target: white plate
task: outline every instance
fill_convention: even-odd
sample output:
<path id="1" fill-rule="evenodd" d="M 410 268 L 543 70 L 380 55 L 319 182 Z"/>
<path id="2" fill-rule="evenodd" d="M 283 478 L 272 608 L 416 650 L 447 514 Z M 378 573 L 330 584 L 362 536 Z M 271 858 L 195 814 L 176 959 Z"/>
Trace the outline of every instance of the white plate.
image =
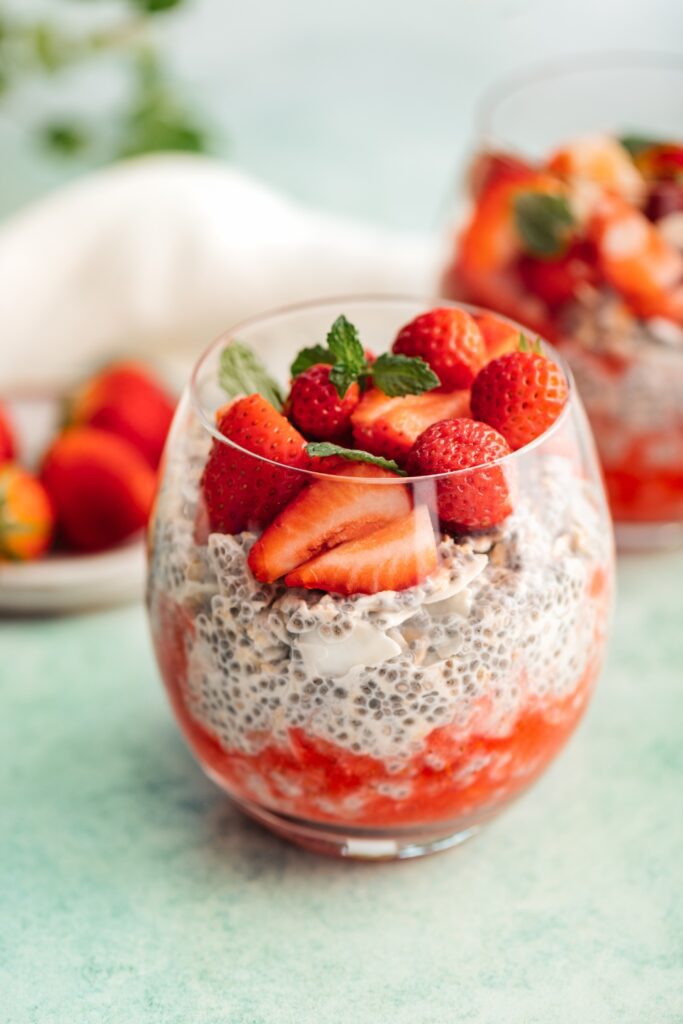
<path id="1" fill-rule="evenodd" d="M 143 596 L 146 567 L 144 538 L 140 535 L 115 549 L 92 555 L 52 554 L 34 562 L 16 563 L 0 563 L 0 613 L 35 614 L 72 612 L 138 600 Z M 4 400 L 21 441 L 20 461 L 29 468 L 35 468 L 44 450 L 58 427 L 61 413 L 59 400 L 43 389 Z"/>
<path id="2" fill-rule="evenodd" d="M 65 613 L 112 605 L 139 599 L 143 596 L 146 567 L 145 545 L 142 538 L 115 549 L 95 555 L 53 555 L 33 562 L 0 564 L 0 612 L 21 613 Z"/>

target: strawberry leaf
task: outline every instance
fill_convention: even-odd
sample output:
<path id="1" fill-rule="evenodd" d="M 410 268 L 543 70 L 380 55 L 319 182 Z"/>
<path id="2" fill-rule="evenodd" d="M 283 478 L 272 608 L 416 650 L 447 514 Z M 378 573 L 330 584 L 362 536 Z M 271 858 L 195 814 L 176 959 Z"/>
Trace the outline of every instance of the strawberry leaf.
<path id="1" fill-rule="evenodd" d="M 637 133 L 628 133 L 617 139 L 620 144 L 629 154 L 633 158 L 639 156 L 643 151 L 662 144 L 662 140 L 657 138 Z"/>
<path id="2" fill-rule="evenodd" d="M 514 215 L 516 228 L 524 251 L 533 256 L 549 259 L 560 257 L 567 247 L 575 224 L 575 219 L 567 199 L 563 196 L 531 191 L 524 191 L 517 195 L 514 204 Z"/>
<path id="3" fill-rule="evenodd" d="M 405 471 L 400 468 L 396 462 L 361 450 L 353 449 L 348 449 L 330 442 L 315 442 L 306 445 L 306 451 L 309 456 L 319 457 L 338 456 L 349 461 L 367 463 L 393 472 L 402 476 L 406 475 Z"/>
<path id="4" fill-rule="evenodd" d="M 376 387 L 390 397 L 395 397 L 421 393 L 434 389 L 440 385 L 440 380 L 428 364 L 419 357 L 410 357 L 400 354 L 385 353 L 379 356 L 377 360 L 370 366 L 368 371 Z"/>
<path id="5" fill-rule="evenodd" d="M 336 361 L 329 349 L 321 345 L 316 345 L 301 350 L 295 359 L 291 366 L 290 371 L 292 377 L 296 377 L 314 365 L 321 364 L 332 364 Z"/>
<path id="6" fill-rule="evenodd" d="M 278 411 L 282 410 L 283 399 L 277 383 L 268 373 L 256 354 L 246 345 L 235 340 L 225 347 L 221 353 L 219 371 L 219 384 L 230 398 L 258 393 L 264 398 Z"/>
<path id="7" fill-rule="evenodd" d="M 357 329 L 347 319 L 344 315 L 340 315 L 332 326 L 327 336 L 327 345 L 335 364 L 343 364 L 349 371 L 357 376 L 365 370 L 366 360 L 364 350 L 359 338 Z"/>

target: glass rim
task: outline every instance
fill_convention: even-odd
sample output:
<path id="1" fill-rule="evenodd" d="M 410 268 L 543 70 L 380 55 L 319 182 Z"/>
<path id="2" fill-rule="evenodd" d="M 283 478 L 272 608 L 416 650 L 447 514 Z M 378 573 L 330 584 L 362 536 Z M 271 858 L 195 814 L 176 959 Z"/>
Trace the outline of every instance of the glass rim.
<path id="1" fill-rule="evenodd" d="M 342 294 L 278 306 L 243 319 L 220 333 L 200 354 L 193 367 L 188 386 L 190 402 L 202 426 L 213 439 L 264 463 L 312 478 L 344 480 L 365 485 L 378 485 L 415 484 L 460 477 L 497 467 L 505 467 L 522 459 L 560 431 L 578 401 L 577 393 L 572 373 L 566 361 L 553 345 L 518 322 L 484 307 L 437 297 L 429 297 L 392 293 L 342 293 Z M 199 376 L 204 365 L 219 347 L 235 339 L 238 333 L 253 326 L 311 310 L 330 308 L 332 310 L 344 303 L 366 304 L 376 308 L 386 304 L 424 305 L 424 312 L 437 308 L 460 308 L 470 313 L 490 313 L 525 334 L 535 334 L 545 351 L 562 370 L 568 390 L 567 401 L 556 420 L 530 443 L 493 461 L 442 473 L 416 476 L 376 477 L 340 477 L 339 473 L 289 466 L 253 452 L 237 444 L 222 434 L 210 420 L 198 394 Z"/>
<path id="2" fill-rule="evenodd" d="M 498 109 L 503 103 L 528 89 L 551 79 L 560 79 L 593 72 L 598 73 L 632 71 L 670 71 L 683 73 L 683 54 L 670 51 L 646 50 L 608 50 L 569 54 L 555 60 L 536 62 L 501 76 L 482 95 L 475 105 L 474 119 L 475 133 L 478 139 L 495 144 L 500 134 L 494 130 L 494 120 Z"/>

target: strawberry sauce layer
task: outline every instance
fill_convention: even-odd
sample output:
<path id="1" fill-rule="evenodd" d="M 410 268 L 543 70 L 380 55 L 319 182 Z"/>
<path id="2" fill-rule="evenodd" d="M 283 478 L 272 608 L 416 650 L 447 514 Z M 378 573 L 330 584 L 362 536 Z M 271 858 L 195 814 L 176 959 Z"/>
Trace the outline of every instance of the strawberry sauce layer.
<path id="1" fill-rule="evenodd" d="M 186 739 L 208 774 L 232 795 L 305 820 L 379 828 L 433 824 L 461 819 L 480 819 L 519 794 L 540 775 L 571 735 L 587 705 L 599 668 L 599 655 L 590 660 L 573 693 L 559 700 L 531 698 L 505 735 L 491 734 L 492 702 L 487 699 L 476 709 L 468 728 L 451 725 L 434 728 L 426 737 L 421 751 L 397 763 L 350 751 L 299 729 L 290 728 L 286 742 L 270 742 L 267 735 L 250 737 L 262 745 L 255 755 L 225 748 L 188 713 L 184 693 L 187 682 L 186 637 L 193 633 L 193 626 L 183 609 L 161 596 L 152 613 L 154 643 L 169 697 Z M 596 571 L 590 589 L 601 611 L 596 622 L 596 647 L 607 609 L 608 581 L 604 574 Z"/>

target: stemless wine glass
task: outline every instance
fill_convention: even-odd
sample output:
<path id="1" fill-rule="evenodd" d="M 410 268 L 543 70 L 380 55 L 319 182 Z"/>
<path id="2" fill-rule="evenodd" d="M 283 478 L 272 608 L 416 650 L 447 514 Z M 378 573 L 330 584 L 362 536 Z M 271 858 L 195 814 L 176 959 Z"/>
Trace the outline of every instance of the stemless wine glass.
<path id="1" fill-rule="evenodd" d="M 613 573 L 611 527 L 589 428 L 571 381 L 569 401 L 554 426 L 528 446 L 486 466 L 433 477 L 403 477 L 371 466 L 324 473 L 285 467 L 238 448 L 217 430 L 216 411 L 227 403 L 219 383 L 221 354 L 237 341 L 251 348 L 285 389 L 295 353 L 321 340 L 341 312 L 358 328 L 362 342 L 377 354 L 390 347 L 400 327 L 430 305 L 410 298 L 343 298 L 288 308 L 243 322 L 223 334 L 202 356 L 180 402 L 170 434 L 150 536 L 148 605 L 157 660 L 179 725 L 202 768 L 246 813 L 287 838 L 320 852 L 367 859 L 413 857 L 460 843 L 539 777 L 576 727 L 592 692 L 606 643 Z M 225 481 L 225 502 L 247 481 L 277 473 L 278 495 L 286 494 L 288 522 L 265 532 L 262 520 L 236 533 L 207 532 L 204 476 L 207 458 L 239 450 L 242 478 Z M 438 523 L 444 497 L 460 506 L 466 524 L 468 502 L 504 501 L 507 518 L 494 527 L 446 532 Z M 308 562 L 321 521 L 337 523 L 328 553 Z M 379 593 L 368 593 L 377 574 L 396 582 Z M 256 579 L 250 567 L 268 563 L 267 583 Z M 327 589 L 308 589 L 324 578 Z"/>
<path id="2" fill-rule="evenodd" d="M 667 263 L 676 277 L 676 250 L 683 251 L 683 59 L 665 56 L 609 55 L 561 61 L 551 68 L 503 81 L 482 104 L 477 126 L 476 153 L 468 178 L 475 209 L 489 208 L 490 224 L 477 240 L 461 235 L 444 277 L 443 291 L 452 297 L 485 304 L 534 327 L 560 347 L 572 369 L 595 434 L 620 548 L 663 548 L 683 542 L 683 274 L 658 304 L 646 302 L 637 281 L 633 295 L 625 295 L 602 273 L 590 238 L 579 242 L 556 262 L 549 258 L 530 259 L 522 252 L 511 226 L 497 215 L 517 190 L 548 186 L 528 176 L 530 171 L 547 175 L 549 155 L 576 140 L 600 136 L 629 137 L 633 150 L 650 139 L 677 142 L 673 176 L 644 184 L 625 152 L 587 159 L 581 192 L 573 197 L 582 209 L 596 197 L 585 186 L 592 172 L 614 174 L 619 193 L 612 233 L 615 247 L 638 247 L 640 236 L 656 229 L 653 248 L 661 247 L 658 238 L 675 251 Z M 641 211 L 648 216 L 652 229 L 643 224 Z M 499 211 L 494 211 L 496 188 L 500 198 Z M 511 187 L 506 199 L 503 195 L 505 178 Z"/>

